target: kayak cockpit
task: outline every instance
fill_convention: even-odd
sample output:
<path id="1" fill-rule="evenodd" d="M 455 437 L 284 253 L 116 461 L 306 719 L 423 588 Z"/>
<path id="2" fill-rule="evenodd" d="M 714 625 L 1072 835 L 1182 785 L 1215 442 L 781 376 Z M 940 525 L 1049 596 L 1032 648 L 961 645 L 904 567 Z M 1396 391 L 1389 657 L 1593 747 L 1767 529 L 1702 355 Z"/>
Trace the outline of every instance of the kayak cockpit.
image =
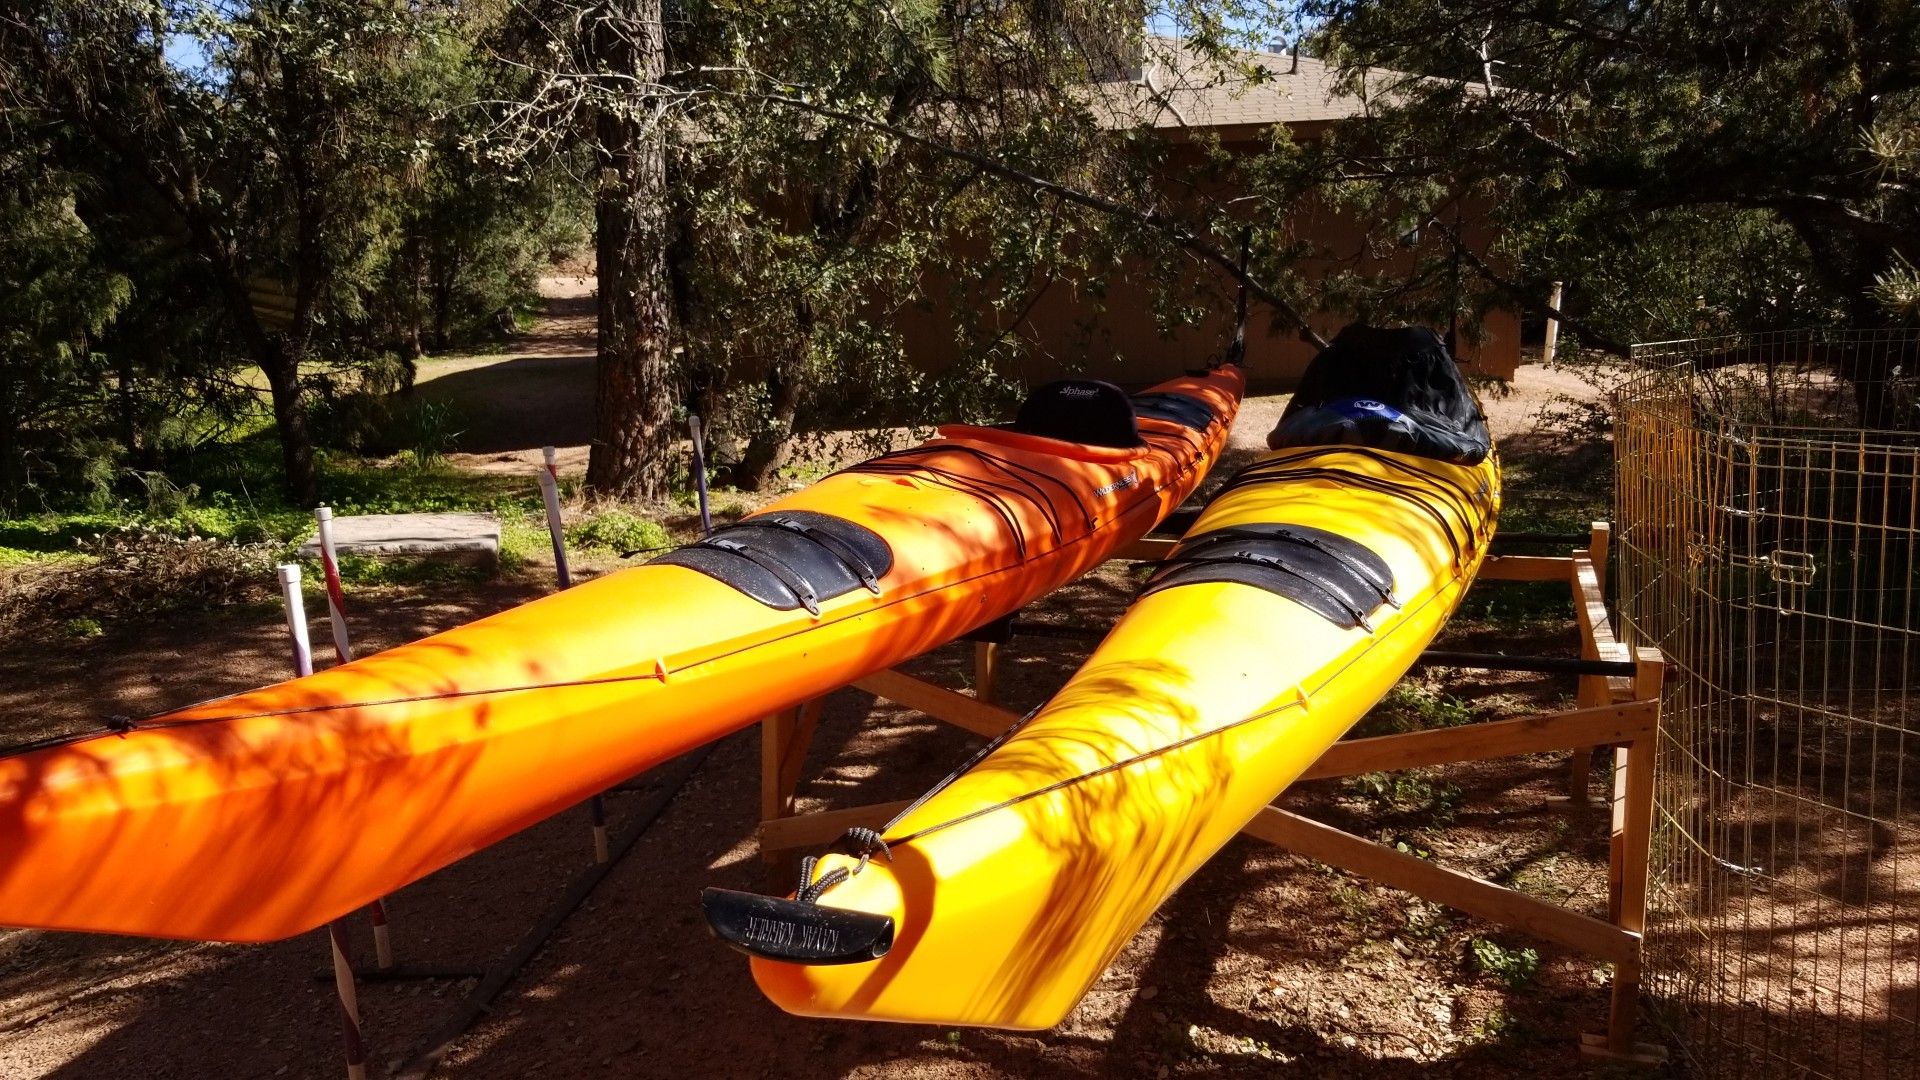
<path id="1" fill-rule="evenodd" d="M 1344 445 L 1396 452 L 1459 465 L 1477 465 L 1491 453 L 1492 443 L 1483 414 L 1449 352 L 1436 334 L 1424 328 L 1388 329 L 1350 325 L 1313 360 L 1266 445 L 1271 449 Z"/>

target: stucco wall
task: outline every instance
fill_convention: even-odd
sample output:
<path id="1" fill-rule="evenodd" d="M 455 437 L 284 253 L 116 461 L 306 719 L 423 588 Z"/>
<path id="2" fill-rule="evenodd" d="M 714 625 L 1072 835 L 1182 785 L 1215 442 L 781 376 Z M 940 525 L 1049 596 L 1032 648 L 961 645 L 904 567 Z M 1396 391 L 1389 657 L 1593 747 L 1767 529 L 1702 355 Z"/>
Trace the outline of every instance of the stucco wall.
<path id="1" fill-rule="evenodd" d="M 1045 289 L 1022 320 L 1004 330 L 1025 340 L 1031 347 L 1019 373 L 1029 384 L 1069 374 L 1087 374 L 1132 386 L 1153 383 L 1220 358 L 1232 332 L 1235 288 L 1227 276 L 1193 258 L 1182 257 L 1171 265 L 1124 265 L 1102 283 L 1101 295 L 1089 295 L 1059 283 Z M 1296 382 L 1315 353 L 1293 326 L 1257 300 L 1249 308 L 1247 363 L 1251 387 L 1258 391 L 1287 389 Z M 1301 205 L 1285 221 L 1285 231 L 1312 248 L 1355 260 L 1349 267 L 1377 271 L 1397 268 L 1408 257 L 1395 253 L 1375 258 L 1362 251 L 1363 230 L 1352 220 L 1318 205 Z M 923 295 L 941 299 L 895 313 L 915 363 L 927 370 L 944 370 L 960 359 L 952 315 L 940 309 L 950 291 L 949 281 L 928 281 Z M 1461 341 L 1459 360 L 1469 373 L 1511 380 L 1519 361 L 1520 325 L 1516 313 L 1495 310 L 1484 317 L 1480 344 Z M 1193 290 L 1195 305 L 1209 313 L 1201 321 L 1164 336 L 1155 326 L 1151 282 L 1178 279 Z M 1226 206 L 1238 192 L 1230 175 L 1216 177 L 1205 195 Z M 1346 320 L 1333 315 L 1310 316 L 1320 334 L 1330 337 Z M 1184 175 L 1196 161 L 1183 155 L 1176 148 L 1173 172 Z M 1327 272 L 1331 265 L 1306 264 L 1301 269 L 1309 278 Z M 1484 251 L 1486 238 L 1468 229 L 1467 242 Z M 1263 133 L 1250 129 L 1236 133 L 1249 144 Z M 1317 132 L 1296 130 L 1295 137 L 1311 137 Z"/>

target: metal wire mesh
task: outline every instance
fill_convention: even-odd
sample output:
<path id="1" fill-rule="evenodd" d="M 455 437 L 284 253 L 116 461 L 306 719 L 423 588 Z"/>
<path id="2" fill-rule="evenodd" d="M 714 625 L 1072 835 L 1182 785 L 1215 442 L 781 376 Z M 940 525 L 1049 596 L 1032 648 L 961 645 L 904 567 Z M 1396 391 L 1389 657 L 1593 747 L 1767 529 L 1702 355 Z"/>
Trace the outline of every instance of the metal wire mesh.
<path id="1" fill-rule="evenodd" d="M 1920 444 L 1913 431 L 1869 427 L 1912 420 L 1911 381 L 1920 334 L 1801 333 L 1671 342 L 1638 348 L 1615 402 L 1621 622 L 1632 642 L 1658 645 L 1669 660 L 1658 768 L 1653 905 L 1648 940 L 1648 986 L 1701 1074 L 1842 1077 L 1920 1076 L 1920 881 L 1920 801 L 1906 784 L 1920 780 L 1920 726 L 1911 707 L 1920 655 Z"/>

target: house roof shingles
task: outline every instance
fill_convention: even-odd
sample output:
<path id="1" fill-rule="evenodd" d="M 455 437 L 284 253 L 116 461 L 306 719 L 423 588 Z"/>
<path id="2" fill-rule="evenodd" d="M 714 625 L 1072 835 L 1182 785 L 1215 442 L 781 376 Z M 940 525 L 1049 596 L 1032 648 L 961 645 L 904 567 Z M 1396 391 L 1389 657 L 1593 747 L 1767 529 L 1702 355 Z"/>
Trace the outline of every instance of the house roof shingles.
<path id="1" fill-rule="evenodd" d="M 1244 60 L 1261 71 L 1258 75 L 1213 64 L 1174 38 L 1149 38 L 1143 60 L 1131 80 L 1103 83 L 1096 89 L 1091 103 L 1105 125 L 1113 128 L 1144 127 L 1160 129 L 1262 126 L 1336 121 L 1362 115 L 1368 110 L 1365 98 L 1341 87 L 1341 75 L 1335 67 L 1313 57 L 1264 52 L 1241 53 Z"/>

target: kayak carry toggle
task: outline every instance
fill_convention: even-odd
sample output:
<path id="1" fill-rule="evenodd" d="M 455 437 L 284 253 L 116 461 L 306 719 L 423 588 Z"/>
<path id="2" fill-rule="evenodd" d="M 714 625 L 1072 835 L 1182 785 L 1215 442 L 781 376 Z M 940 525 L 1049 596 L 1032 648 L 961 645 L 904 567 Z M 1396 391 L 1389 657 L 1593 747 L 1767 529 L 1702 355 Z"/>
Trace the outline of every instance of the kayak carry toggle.
<path id="1" fill-rule="evenodd" d="M 822 906 L 813 902 L 709 887 L 702 892 L 702 908 L 712 934 L 731 947 L 754 957 L 810 965 L 835 965 L 869 962 L 886 956 L 893 942 L 895 930 L 892 916 Z"/>

